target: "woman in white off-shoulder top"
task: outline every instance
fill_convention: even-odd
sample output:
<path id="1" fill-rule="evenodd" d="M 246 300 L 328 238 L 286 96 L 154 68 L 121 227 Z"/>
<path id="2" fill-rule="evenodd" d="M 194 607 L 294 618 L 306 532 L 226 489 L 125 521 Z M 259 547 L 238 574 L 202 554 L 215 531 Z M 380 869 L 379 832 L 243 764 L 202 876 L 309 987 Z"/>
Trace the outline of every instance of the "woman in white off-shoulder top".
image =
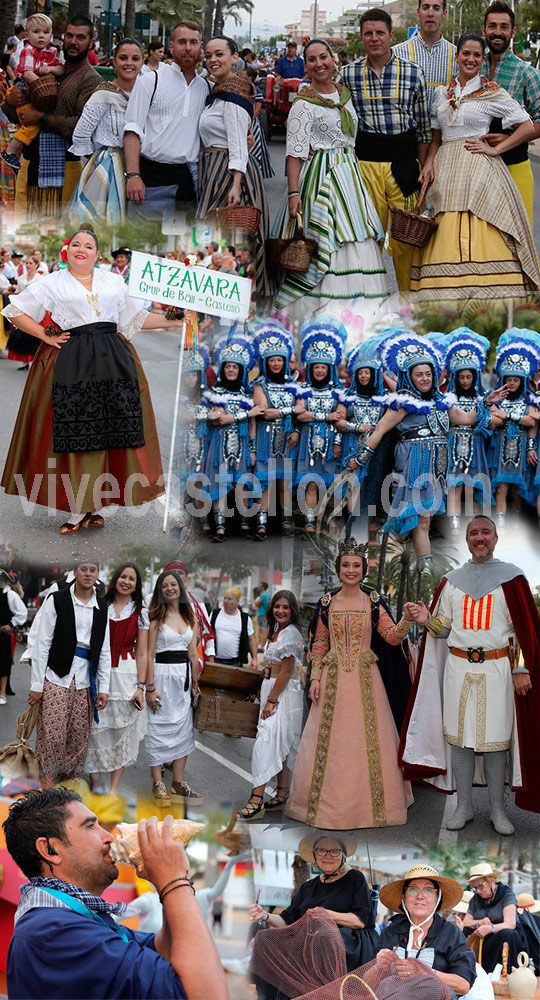
<path id="1" fill-rule="evenodd" d="M 1 483 L 7 494 L 22 496 L 31 503 L 71 513 L 59 531 L 70 535 L 84 527 L 103 527 L 104 521 L 98 511 L 108 505 L 139 506 L 164 493 L 159 444 L 147 381 L 136 353 L 129 340 L 138 330 L 180 325 L 178 321 L 146 312 L 143 302 L 130 298 L 122 278 L 96 267 L 99 255 L 96 235 L 89 229 L 76 232 L 67 245 L 67 269 L 44 276 L 38 283 L 11 298 L 3 313 L 20 329 L 41 341 L 24 388 Z"/>
<path id="2" fill-rule="evenodd" d="M 300 615 L 296 599 L 290 591 L 280 590 L 272 597 L 267 614 L 269 637 L 264 647 L 265 667 L 265 678 L 261 685 L 259 718 L 255 743 L 252 756 L 252 775 L 253 787 L 250 800 L 240 813 L 240 817 L 248 821 L 264 815 L 265 810 L 280 809 L 286 801 L 288 790 L 288 774 L 292 769 L 301 734 L 303 710 L 303 694 L 299 674 L 301 668 L 304 643 L 299 627 Z M 274 796 L 263 805 L 263 796 L 265 785 L 277 775 L 277 788 Z"/>
<path id="3" fill-rule="evenodd" d="M 425 247 L 414 251 L 410 288 L 420 299 L 454 300 L 468 298 L 491 299 L 525 294 L 540 287 L 540 264 L 534 244 L 527 212 L 518 188 L 500 154 L 534 137 L 534 127 L 526 111 L 499 85 L 479 75 L 485 51 L 481 35 L 466 33 L 459 38 L 457 51 L 458 77 L 436 91 L 432 111 L 433 138 L 419 180 L 431 182 L 426 199 L 432 206 L 438 227 Z M 501 119 L 503 129 L 514 129 L 493 147 L 482 137 L 491 132 L 492 119 Z"/>

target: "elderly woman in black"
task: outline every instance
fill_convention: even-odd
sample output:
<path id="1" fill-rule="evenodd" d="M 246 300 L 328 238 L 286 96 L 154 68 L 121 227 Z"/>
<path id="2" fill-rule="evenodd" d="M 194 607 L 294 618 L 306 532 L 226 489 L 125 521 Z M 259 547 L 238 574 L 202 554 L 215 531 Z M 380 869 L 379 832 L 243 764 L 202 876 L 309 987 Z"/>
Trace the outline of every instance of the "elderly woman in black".
<path id="1" fill-rule="evenodd" d="M 507 942 L 509 946 L 508 966 L 517 965 L 517 957 L 520 951 L 528 949 L 527 936 L 517 913 L 517 900 L 511 888 L 496 879 L 500 872 L 493 869 L 489 863 L 485 862 L 473 866 L 470 871 L 469 884 L 473 892 L 468 911 L 463 920 L 464 933 L 484 940 L 479 959 L 481 965 L 489 974 L 501 960 L 503 944 Z"/>
<path id="2" fill-rule="evenodd" d="M 417 864 L 410 869 L 402 879 L 384 885 L 380 892 L 380 902 L 389 909 L 397 912 L 398 916 L 380 933 L 377 945 L 377 964 L 387 963 L 390 975 L 393 966 L 400 977 L 417 974 L 417 966 L 408 959 L 419 959 L 432 969 L 448 989 L 453 1000 L 468 993 L 476 978 L 475 957 L 471 949 L 467 947 L 465 937 L 455 924 L 443 919 L 437 911 L 452 908 L 462 897 L 462 887 L 456 880 L 439 875 L 435 868 L 423 864 Z"/>
<path id="3" fill-rule="evenodd" d="M 257 903 L 250 905 L 249 912 L 251 919 L 261 922 L 269 928 L 287 928 L 299 921 L 309 911 L 318 918 L 325 918 L 337 926 L 344 945 L 346 969 L 350 971 L 374 958 L 377 941 L 369 888 L 364 876 L 359 870 L 347 867 L 346 860 L 356 851 L 356 842 L 347 835 L 317 830 L 304 837 L 298 847 L 298 854 L 318 871 L 317 876 L 304 883 L 293 897 L 289 906 L 278 915 L 268 913 Z M 274 933 L 271 941 L 263 934 L 257 935 L 254 944 L 252 967 L 257 976 L 257 990 L 260 1000 L 279 1000 L 286 995 L 279 988 L 287 977 L 284 969 L 285 956 L 290 954 L 290 935 Z M 278 970 L 273 984 L 267 978 L 273 968 Z M 280 962 L 281 949 L 284 961 Z"/>

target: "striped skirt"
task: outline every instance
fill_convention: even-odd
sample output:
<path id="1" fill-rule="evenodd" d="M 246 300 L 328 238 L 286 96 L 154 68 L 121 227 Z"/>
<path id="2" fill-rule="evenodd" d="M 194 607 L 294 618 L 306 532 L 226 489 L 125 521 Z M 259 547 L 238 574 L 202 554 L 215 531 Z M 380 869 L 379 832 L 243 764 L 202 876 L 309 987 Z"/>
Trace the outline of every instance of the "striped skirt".
<path id="1" fill-rule="evenodd" d="M 377 241 L 383 240 L 384 234 L 373 203 L 363 180 L 354 150 L 347 147 L 329 150 L 319 150 L 303 165 L 299 183 L 304 229 L 307 235 L 317 241 L 319 253 L 312 259 L 308 272 L 287 274 L 276 299 L 276 307 L 281 308 L 302 297 L 309 297 L 312 307 L 321 305 L 323 300 L 337 300 L 345 304 L 345 300 L 376 299 L 388 295 L 386 272 Z M 273 235 L 285 237 L 289 223 L 288 202 L 285 198 L 274 226 Z"/>
<path id="2" fill-rule="evenodd" d="M 102 148 L 94 153 L 84 166 L 76 188 L 65 211 L 66 216 L 79 222 L 90 219 L 99 223 L 104 221 L 112 225 L 125 222 L 126 213 L 126 189 L 124 177 L 124 168 L 121 151 L 113 148 Z"/>
<path id="3" fill-rule="evenodd" d="M 229 154 L 227 149 L 209 149 L 202 152 L 199 162 L 199 185 L 200 198 L 197 208 L 197 218 L 206 219 L 209 214 L 219 208 L 226 206 L 233 181 L 233 175 L 228 168 Z M 259 208 L 262 212 L 259 226 L 255 239 L 256 290 L 259 295 L 269 295 L 271 290 L 266 273 L 265 260 L 265 241 L 268 235 L 269 225 L 268 205 L 258 162 L 249 155 L 245 174 L 242 175 L 241 194 L 241 203 Z"/>

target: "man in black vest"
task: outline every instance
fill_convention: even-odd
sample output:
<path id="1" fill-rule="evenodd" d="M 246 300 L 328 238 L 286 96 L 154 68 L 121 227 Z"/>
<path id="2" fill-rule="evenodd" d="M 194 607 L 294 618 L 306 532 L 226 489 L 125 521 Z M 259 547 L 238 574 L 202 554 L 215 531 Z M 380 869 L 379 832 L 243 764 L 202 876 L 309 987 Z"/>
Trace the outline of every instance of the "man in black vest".
<path id="1" fill-rule="evenodd" d="M 44 606 L 36 647 L 32 660 L 31 688 L 28 701 L 30 705 L 42 702 L 37 729 L 36 749 L 44 786 L 50 786 L 57 781 L 81 776 L 84 769 L 93 710 L 94 718 L 99 721 L 97 712 L 107 705 L 111 664 L 107 604 L 94 590 L 99 571 L 95 560 L 85 560 L 75 567 L 75 584 L 49 596 Z"/>
<path id="2" fill-rule="evenodd" d="M 223 609 L 215 608 L 211 616 L 211 625 L 215 633 L 215 660 L 219 663 L 223 663 L 233 666 L 241 666 L 247 662 L 250 653 L 253 667 L 257 667 L 257 644 L 251 619 L 248 614 L 240 609 L 241 592 L 238 588 L 230 587 L 225 591 L 223 601 Z M 209 662 L 213 661 L 214 657 L 208 657 Z"/>

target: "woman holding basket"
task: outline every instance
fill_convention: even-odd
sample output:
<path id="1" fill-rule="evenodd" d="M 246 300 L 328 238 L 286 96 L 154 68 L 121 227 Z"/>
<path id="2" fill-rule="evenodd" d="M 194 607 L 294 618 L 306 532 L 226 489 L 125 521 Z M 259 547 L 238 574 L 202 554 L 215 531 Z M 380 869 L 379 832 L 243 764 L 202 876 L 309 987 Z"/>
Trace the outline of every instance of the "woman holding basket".
<path id="1" fill-rule="evenodd" d="M 388 292 L 386 273 L 378 243 L 384 235 L 373 203 L 366 189 L 355 154 L 356 115 L 348 89 L 334 82 L 335 67 L 331 49 L 325 41 L 314 39 L 305 46 L 304 55 L 310 85 L 302 89 L 293 102 L 287 123 L 287 161 L 288 195 L 274 226 L 274 237 L 286 237 L 290 220 L 301 214 L 306 236 L 317 241 L 318 249 L 306 272 L 287 272 L 276 299 L 276 307 L 290 310 L 292 304 L 304 298 L 298 319 L 303 320 L 315 310 L 340 310 L 363 303 L 373 309 Z"/>

